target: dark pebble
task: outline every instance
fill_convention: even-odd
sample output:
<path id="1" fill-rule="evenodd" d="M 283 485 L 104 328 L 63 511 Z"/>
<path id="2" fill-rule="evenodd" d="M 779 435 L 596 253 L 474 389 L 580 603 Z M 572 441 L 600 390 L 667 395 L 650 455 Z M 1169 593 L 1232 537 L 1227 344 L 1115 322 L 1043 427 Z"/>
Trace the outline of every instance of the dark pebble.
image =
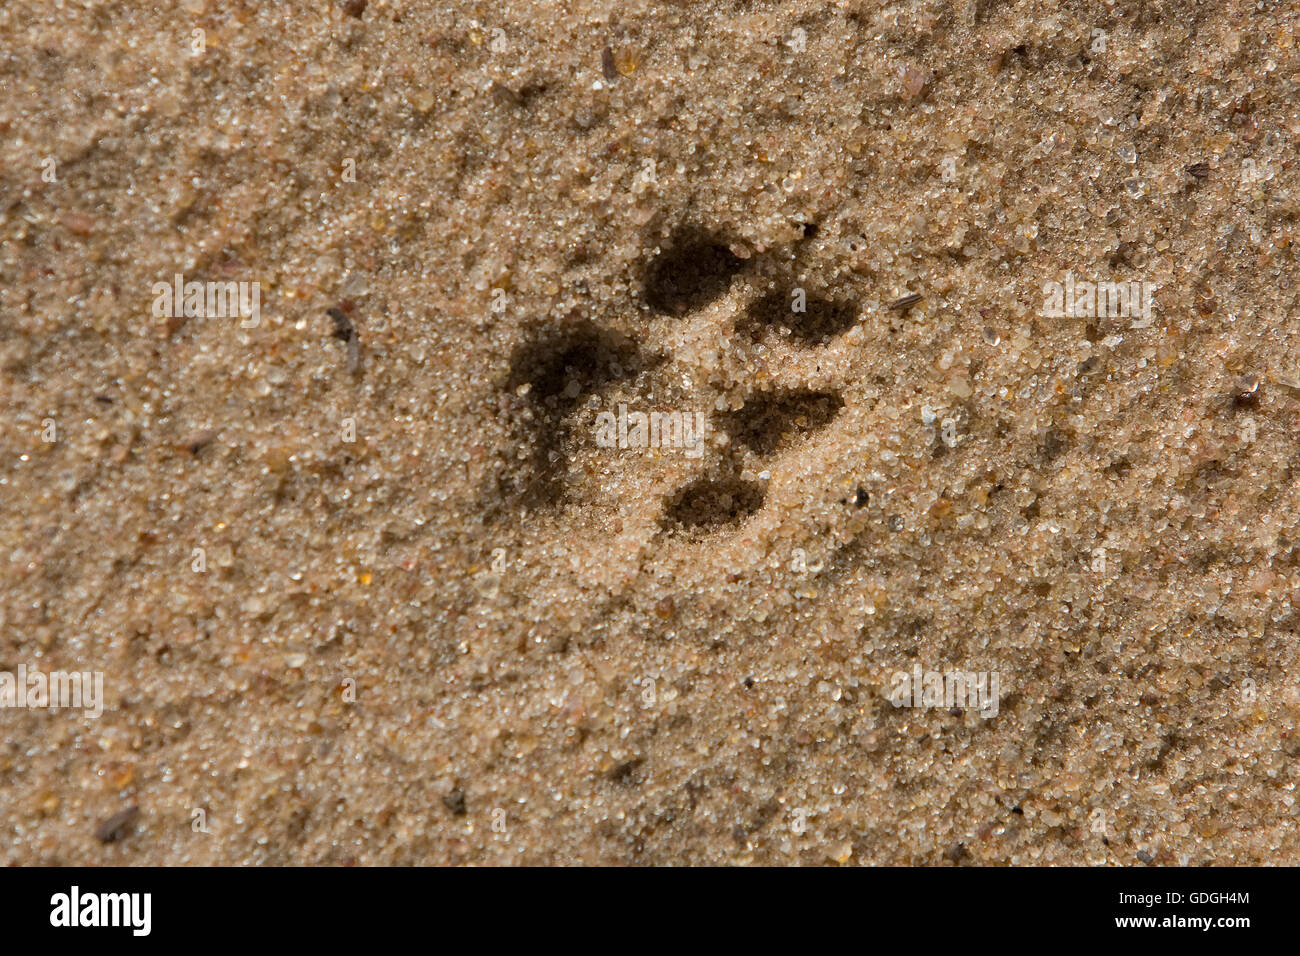
<path id="1" fill-rule="evenodd" d="M 891 302 L 887 308 L 897 311 L 905 311 L 920 302 L 923 297 L 918 293 L 910 293 L 899 298 Z"/>

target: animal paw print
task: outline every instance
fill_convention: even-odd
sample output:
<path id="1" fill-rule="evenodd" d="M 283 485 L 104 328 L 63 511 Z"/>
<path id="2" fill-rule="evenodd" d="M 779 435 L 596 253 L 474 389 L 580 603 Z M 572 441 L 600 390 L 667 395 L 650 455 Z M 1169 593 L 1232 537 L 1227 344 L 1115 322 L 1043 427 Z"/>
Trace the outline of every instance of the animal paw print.
<path id="1" fill-rule="evenodd" d="M 842 395 L 795 374 L 763 375 L 764 388 L 754 387 L 755 359 L 761 356 L 764 367 L 795 369 L 811 367 L 798 359 L 811 355 L 854 326 L 860 314 L 856 303 L 829 290 L 804 285 L 800 278 L 801 244 L 752 257 L 744 245 L 707 229 L 691 226 L 679 228 L 646 266 L 642 278 L 642 312 L 650 320 L 639 338 L 585 320 L 545 330 L 513 356 L 505 403 L 515 411 L 515 465 L 503 475 L 502 490 L 528 507 L 557 510 L 596 506 L 632 483 L 657 488 L 658 531 L 671 537 L 703 538 L 737 529 L 764 506 L 771 471 L 844 411 Z M 621 405 L 642 410 L 667 409 L 707 413 L 707 451 L 696 458 L 677 451 L 627 456 L 594 446 L 595 415 Z"/>

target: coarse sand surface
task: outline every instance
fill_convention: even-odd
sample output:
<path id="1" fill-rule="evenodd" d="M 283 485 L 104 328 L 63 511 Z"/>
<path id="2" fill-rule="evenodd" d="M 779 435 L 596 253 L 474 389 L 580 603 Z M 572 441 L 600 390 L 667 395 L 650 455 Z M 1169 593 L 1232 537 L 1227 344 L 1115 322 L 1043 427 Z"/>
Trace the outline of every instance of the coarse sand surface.
<path id="1" fill-rule="evenodd" d="M 1300 224 L 1298 3 L 1030 0 L 591 2 L 4 0 L 0 14 L 0 673 L 101 673 L 104 708 L 0 708 L 0 864 L 1248 864 L 1300 862 L 1297 830 L 1300 345 L 1295 238 Z"/>

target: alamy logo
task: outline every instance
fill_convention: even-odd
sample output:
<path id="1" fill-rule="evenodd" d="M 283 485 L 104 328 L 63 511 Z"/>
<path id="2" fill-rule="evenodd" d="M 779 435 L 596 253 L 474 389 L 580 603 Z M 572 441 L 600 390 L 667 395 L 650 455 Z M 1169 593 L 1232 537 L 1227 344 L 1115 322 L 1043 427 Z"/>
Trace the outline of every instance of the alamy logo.
<path id="1" fill-rule="evenodd" d="M 704 448 L 705 416 L 703 412 L 628 412 L 627 404 L 619 403 L 618 412 L 602 411 L 596 415 L 596 444 L 602 448 L 639 449 L 648 448 L 681 448 L 687 458 L 697 459 L 702 456 Z"/>
<path id="2" fill-rule="evenodd" d="M 1150 326 L 1154 320 L 1155 305 L 1154 300 L 1155 284 L 1148 281 L 1108 282 L 1076 281 L 1072 273 L 1067 275 L 1064 282 L 1048 281 L 1043 285 L 1044 305 L 1040 315 L 1051 318 L 1088 318 L 1115 317 L 1134 318 L 1133 328 L 1144 328 Z"/>
<path id="3" fill-rule="evenodd" d="M 84 709 L 91 718 L 99 718 L 103 711 L 103 672 L 68 672 L 56 671 L 46 674 L 38 670 L 29 670 L 25 664 L 20 664 L 16 673 L 0 670 L 0 708 L 71 708 Z"/>
<path id="4" fill-rule="evenodd" d="M 892 674 L 889 700 L 895 707 L 944 708 L 964 707 L 978 712 L 984 718 L 996 717 L 999 711 L 1000 679 L 998 672 L 924 671 L 918 663 L 911 672 L 899 671 Z"/>
<path id="5" fill-rule="evenodd" d="M 155 298 L 151 313 L 157 318 L 219 318 L 240 317 L 242 328 L 252 328 L 260 325 L 260 283 L 256 281 L 195 281 L 185 282 L 183 275 L 177 273 L 171 282 L 155 282 L 150 289 Z"/>
<path id="6" fill-rule="evenodd" d="M 151 893 L 93 893 L 81 894 L 78 886 L 73 885 L 69 893 L 58 893 L 51 897 L 50 925 L 56 927 L 130 927 L 135 936 L 149 936 L 151 929 Z"/>

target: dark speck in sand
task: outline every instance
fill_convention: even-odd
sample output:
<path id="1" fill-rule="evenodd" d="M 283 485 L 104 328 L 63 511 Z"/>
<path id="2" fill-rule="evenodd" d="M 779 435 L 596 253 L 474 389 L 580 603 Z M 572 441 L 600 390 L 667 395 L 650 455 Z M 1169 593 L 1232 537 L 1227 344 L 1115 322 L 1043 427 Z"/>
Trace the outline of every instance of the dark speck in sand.
<path id="1" fill-rule="evenodd" d="M 217 431 L 210 429 L 203 429 L 190 434 L 183 442 L 183 447 L 193 455 L 197 455 L 217 437 Z"/>
<path id="2" fill-rule="evenodd" d="M 97 824 L 95 831 L 95 836 L 98 841 L 104 844 L 114 843 L 125 837 L 139 814 L 139 808 L 135 806 L 130 806 Z"/>
<path id="3" fill-rule="evenodd" d="M 624 786 L 631 786 L 639 782 L 639 776 L 638 771 L 643 761 L 642 759 L 633 759 L 620 764 L 609 772 L 609 778 L 617 784 Z"/>
<path id="4" fill-rule="evenodd" d="M 457 816 L 464 816 L 467 812 L 466 797 L 463 790 L 457 789 L 443 796 L 442 800 L 444 804 L 450 812 Z"/>
<path id="5" fill-rule="evenodd" d="M 347 349 L 347 369 L 349 373 L 354 374 L 358 371 L 360 365 L 359 352 L 359 345 L 356 330 L 349 316 L 340 308 L 333 307 L 326 310 L 334 325 L 332 336 L 344 342 Z"/>

